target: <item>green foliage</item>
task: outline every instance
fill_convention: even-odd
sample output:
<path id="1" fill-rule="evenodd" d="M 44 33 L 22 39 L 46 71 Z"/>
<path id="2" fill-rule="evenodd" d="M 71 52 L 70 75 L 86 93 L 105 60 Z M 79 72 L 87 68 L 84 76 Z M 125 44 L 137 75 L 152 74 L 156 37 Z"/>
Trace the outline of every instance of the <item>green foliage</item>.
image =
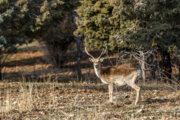
<path id="1" fill-rule="evenodd" d="M 28 42 L 32 41 L 32 39 L 41 37 L 46 33 L 49 28 L 54 26 L 54 27 L 62 21 L 63 21 L 66 15 L 68 14 L 72 14 L 74 9 L 75 9 L 78 4 L 78 0 L 12 0 L 14 1 L 8 0 L 2 0 L 4 1 L 0 1 L 0 36 L 4 36 L 7 40 L 9 45 L 16 44 L 20 44 L 23 42 Z"/>
<path id="2" fill-rule="evenodd" d="M 77 19 L 78 29 L 75 33 L 76 36 L 81 35 L 81 36 L 85 36 L 85 44 L 91 48 L 97 48 L 99 49 L 106 46 L 111 46 L 109 41 L 111 33 L 113 30 L 113 26 L 115 26 L 111 24 L 109 20 L 110 16 L 112 16 L 112 8 L 113 8 L 110 4 L 108 0 L 102 0 L 104 1 L 96 0 L 81 0 L 81 4 L 82 4 L 77 10 L 78 15 L 79 13 L 80 18 L 78 21 Z"/>
<path id="3" fill-rule="evenodd" d="M 0 15 L 0 24 L 4 21 L 2 17 L 2 15 Z"/>
<path id="4" fill-rule="evenodd" d="M 5 37 L 4 36 L 0 36 L 0 44 L 7 44 L 7 41 Z"/>
<path id="5" fill-rule="evenodd" d="M 99 49 L 103 47 L 108 47 L 109 50 L 113 50 L 118 47 L 133 47 L 134 45 L 130 43 L 130 38 L 128 38 L 128 37 L 132 30 L 130 30 L 137 22 L 135 18 L 134 19 L 135 15 L 133 8 L 133 2 L 129 1 L 129 2 L 121 0 L 120 1 L 110 0 L 112 1 L 106 0 L 103 1 L 99 0 L 92 0 L 94 1 L 88 0 L 83 0 L 81 1 L 81 5 L 77 10 L 78 15 L 79 14 L 80 18 L 77 23 L 78 23 L 78 29 L 75 33 L 76 36 L 85 36 L 85 40 L 86 46 L 87 46 L 92 49 L 97 48 L 95 49 Z"/>
<path id="6" fill-rule="evenodd" d="M 77 12 L 80 17 L 78 21 L 77 20 L 78 25 L 78 29 L 75 33 L 76 36 L 85 36 L 85 41 L 86 45 L 90 48 L 95 48 L 99 49 L 103 47 L 108 46 L 109 49 L 113 50 L 118 47 L 123 48 L 121 47 L 136 48 L 150 48 L 154 46 L 159 46 L 164 49 L 170 51 L 180 47 L 180 23 L 179 25 L 180 17 L 180 0 L 158 0 L 160 1 L 154 0 L 146 0 L 148 1 L 140 0 L 107 0 L 81 0 L 81 6 L 77 10 Z"/>
<path id="7" fill-rule="evenodd" d="M 172 48 L 180 48 L 180 23 L 179 24 L 180 18 L 180 1 L 178 0 L 170 0 L 172 1 L 164 0 L 159 1 L 153 0 L 149 0 L 139 6 L 137 6 L 137 12 L 141 14 L 137 14 L 138 22 L 138 28 L 136 31 L 136 35 L 135 33 L 132 37 L 138 45 L 149 47 L 151 47 L 155 45 L 157 45 L 165 50 L 170 50 Z M 141 2 L 140 0 L 137 2 Z"/>
<path id="8" fill-rule="evenodd" d="M 115 4 L 115 8 L 119 8 L 120 9 L 115 12 L 115 16 L 120 16 L 120 30 L 118 34 L 116 35 L 123 39 L 121 40 L 125 40 L 132 45 L 134 45 L 139 48 L 150 48 L 154 46 L 158 46 L 165 50 L 170 50 L 168 51 L 174 50 L 179 47 L 180 47 L 179 32 L 179 28 L 180 14 L 180 2 L 177 0 L 173 0 L 169 1 L 165 0 L 160 1 L 154 0 L 142 1 L 144 0 L 128 1 L 122 0 L 118 3 L 120 4 Z"/>
<path id="9" fill-rule="evenodd" d="M 0 49 L 5 45 L 7 44 L 7 41 L 5 37 L 4 36 L 0 36 Z"/>

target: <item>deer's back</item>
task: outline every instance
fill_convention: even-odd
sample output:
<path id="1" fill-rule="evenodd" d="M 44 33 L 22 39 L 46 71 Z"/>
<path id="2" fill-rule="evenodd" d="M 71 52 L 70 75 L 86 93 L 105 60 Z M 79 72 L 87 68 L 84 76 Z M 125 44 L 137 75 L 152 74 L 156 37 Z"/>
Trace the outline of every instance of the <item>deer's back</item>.
<path id="1" fill-rule="evenodd" d="M 133 72 L 138 70 L 135 68 L 125 67 L 121 65 L 120 65 L 116 67 L 108 67 L 102 68 L 101 72 L 102 76 L 105 76 L 103 77 L 108 76 L 121 76 L 125 77 L 132 73 Z"/>

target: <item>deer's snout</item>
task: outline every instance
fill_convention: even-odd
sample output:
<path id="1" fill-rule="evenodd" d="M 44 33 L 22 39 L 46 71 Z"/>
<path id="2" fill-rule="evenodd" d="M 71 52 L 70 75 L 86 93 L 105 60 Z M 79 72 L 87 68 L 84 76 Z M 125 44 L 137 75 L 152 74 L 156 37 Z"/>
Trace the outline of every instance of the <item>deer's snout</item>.
<path id="1" fill-rule="evenodd" d="M 94 64 L 95 68 L 98 68 L 100 66 L 98 64 Z"/>

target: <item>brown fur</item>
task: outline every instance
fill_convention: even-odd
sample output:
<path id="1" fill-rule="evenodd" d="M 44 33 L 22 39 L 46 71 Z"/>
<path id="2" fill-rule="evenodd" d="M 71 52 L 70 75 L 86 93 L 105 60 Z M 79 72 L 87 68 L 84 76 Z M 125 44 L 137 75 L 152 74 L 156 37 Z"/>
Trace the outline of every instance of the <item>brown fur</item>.
<path id="1" fill-rule="evenodd" d="M 130 74 L 135 71 L 137 71 L 137 69 L 133 68 L 124 68 L 126 67 L 119 65 L 121 66 L 113 67 L 105 67 L 101 68 L 101 73 L 103 77 L 105 77 L 109 75 L 121 75 L 125 77 L 126 76 Z"/>
<path id="2" fill-rule="evenodd" d="M 85 48 L 85 52 L 91 57 L 90 61 L 93 62 L 94 69 L 97 76 L 98 77 L 99 77 L 104 84 L 108 84 L 109 97 L 109 101 L 112 102 L 113 102 L 113 85 L 114 83 L 120 85 L 118 86 L 126 85 L 126 84 L 130 86 L 134 89 L 136 90 L 136 98 L 135 105 L 137 104 L 140 99 L 140 87 L 135 84 L 135 83 L 137 76 L 138 72 L 137 69 L 133 68 L 132 68 L 130 64 L 125 64 L 113 67 L 101 67 L 101 62 L 104 60 L 101 57 L 104 52 L 102 52 L 100 56 L 98 58 L 94 58 Z"/>

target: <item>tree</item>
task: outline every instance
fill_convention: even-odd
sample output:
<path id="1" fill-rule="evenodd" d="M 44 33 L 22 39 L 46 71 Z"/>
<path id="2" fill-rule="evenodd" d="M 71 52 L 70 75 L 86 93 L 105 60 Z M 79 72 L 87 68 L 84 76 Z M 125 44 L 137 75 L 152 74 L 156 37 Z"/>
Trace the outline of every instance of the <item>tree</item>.
<path id="1" fill-rule="evenodd" d="M 141 46 L 154 48 L 155 46 L 159 54 L 161 59 L 160 62 L 160 66 L 162 75 L 165 80 L 168 81 L 171 79 L 171 71 L 172 73 L 171 63 L 170 52 L 176 51 L 176 49 L 180 48 L 180 26 L 179 28 L 180 22 L 179 24 L 180 19 L 179 14 L 180 16 L 180 2 L 177 0 L 170 0 L 172 1 L 164 0 L 157 0 L 159 1 L 153 0 L 149 0 L 145 2 L 140 0 L 136 3 L 137 7 L 136 9 L 137 13 L 138 25 L 136 32 L 131 37 L 133 41 L 137 44 Z"/>
<path id="2" fill-rule="evenodd" d="M 64 29 L 63 34 L 64 36 L 57 37 L 57 33 L 56 35 L 51 35 L 53 34 L 45 36 L 48 38 L 45 38 L 44 34 L 46 34 L 48 29 L 56 28 L 69 15 L 71 19 L 72 14 L 74 14 L 74 10 L 78 5 L 79 4 L 78 0 L 46 0 L 42 1 L 32 0 L 4 0 L 0 2 L 0 15 L 1 27 L 0 36 L 3 36 L 6 40 L 7 38 L 8 47 L 12 49 L 12 45 L 26 43 L 30 42 L 34 39 L 41 38 L 43 35 L 44 37 L 45 42 L 47 42 L 47 45 L 51 45 L 55 47 L 59 46 L 59 48 L 63 49 L 67 49 L 67 47 L 66 43 L 69 44 L 74 39 L 71 39 L 73 34 L 73 29 L 70 34 L 69 31 Z M 66 39 L 67 37 L 68 35 L 68 39 Z"/>
<path id="3" fill-rule="evenodd" d="M 3 19 L 3 23 L 1 23 L 1 27 L 2 31 L 1 34 L 3 34 L 8 40 L 13 37 L 15 42 L 15 38 L 26 38 L 24 39 L 38 37 L 44 33 L 50 25 L 51 26 L 55 25 L 57 24 L 64 19 L 64 18 L 68 13 L 72 13 L 73 9 L 75 8 L 77 1 L 67 0 L 54 0 L 46 1 L 48 0 L 43 1 L 29 0 L 15 0 L 11 1 L 5 0 L 0 3 L 0 13 L 3 13 L 5 17 Z M 72 8 L 71 10 L 67 8 Z M 7 24 L 2 24 L 5 23 Z"/>
<path id="4" fill-rule="evenodd" d="M 113 7 L 110 5 L 109 0 L 102 0 L 104 1 L 98 0 L 81 0 L 81 6 L 76 10 L 79 16 L 79 19 L 77 20 L 78 28 L 76 32 L 75 33 L 76 36 L 85 36 L 85 45 L 92 49 L 93 48 L 99 49 L 107 46 L 112 47 L 114 47 L 115 46 L 111 45 L 110 37 L 111 39 L 111 34 L 113 31 L 114 25 L 110 23 L 109 19 L 112 14 Z"/>
<path id="5" fill-rule="evenodd" d="M 133 48 L 134 46 L 131 41 L 130 37 L 134 32 L 135 25 L 137 24 L 136 13 L 135 11 L 134 13 L 134 2 L 130 0 L 109 0 L 103 0 L 105 1 L 97 0 L 81 0 L 81 5 L 82 6 L 78 7 L 77 12 L 80 17 L 79 21 L 77 22 L 79 27 L 78 26 L 78 30 L 75 33 L 76 36 L 85 36 L 85 42 L 88 47 L 93 48 L 99 49 L 103 47 L 108 47 L 110 51 L 111 50 L 115 50 L 118 46 L 118 48 Z"/>
<path id="6" fill-rule="evenodd" d="M 164 0 L 146 0 L 148 1 L 138 0 L 134 1 L 130 0 L 107 0 L 103 1 L 99 0 L 81 0 L 81 5 L 78 9 L 77 12 L 81 18 L 78 23 L 79 29 L 74 34 L 79 35 L 85 36 L 86 45 L 92 48 L 101 48 L 107 46 L 112 50 L 118 47 L 121 48 L 127 48 L 144 50 L 154 49 L 158 50 L 161 57 L 160 65 L 162 73 L 169 79 L 171 78 L 171 74 L 172 68 L 171 70 L 170 52 L 174 51 L 180 48 L 180 29 L 179 25 L 180 17 L 180 4 L 179 0 L 170 0 L 172 1 Z"/>
<path id="7" fill-rule="evenodd" d="M 53 58 L 58 65 L 66 59 L 62 59 L 65 54 L 64 52 L 67 50 L 69 44 L 74 41 L 73 31 L 74 31 L 73 25 L 68 23 L 72 23 L 72 15 L 74 14 L 74 10 L 79 4 L 78 0 L 23 0 L 1 0 L 0 3 L 0 44 L 1 44 L 3 40 L 7 42 L 5 49 L 12 52 L 16 52 L 16 50 L 15 46 L 18 44 L 28 43 L 35 39 L 42 40 L 47 44 L 49 50 L 52 51 L 51 57 Z M 67 22 L 63 27 L 59 25 L 62 25 L 65 20 Z M 60 60 L 60 55 L 64 55 L 62 57 Z M 68 26 L 72 27 L 69 30 Z M 56 30 L 55 32 L 52 30 Z"/>

